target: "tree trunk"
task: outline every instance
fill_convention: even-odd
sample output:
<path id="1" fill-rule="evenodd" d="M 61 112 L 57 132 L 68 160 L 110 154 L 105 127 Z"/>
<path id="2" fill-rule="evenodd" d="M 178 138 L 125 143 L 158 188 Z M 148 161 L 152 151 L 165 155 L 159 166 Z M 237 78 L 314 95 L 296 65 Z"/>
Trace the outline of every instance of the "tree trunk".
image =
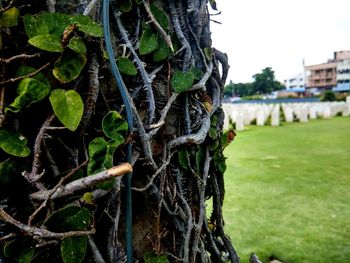
<path id="1" fill-rule="evenodd" d="M 1 246 L 0 261 L 43 262 L 132 262 L 136 260 L 144 262 L 240 262 L 229 238 L 225 233 L 223 215 L 225 158 L 222 151 L 234 137 L 234 131 L 223 133 L 223 113 L 221 105 L 228 68 L 227 56 L 214 48 L 211 43 L 209 6 L 206 0 L 104 1 L 59 1 L 49 0 L 43 1 L 2 1 L 0 21 L 2 46 L 0 63 L 1 73 L 0 188 L 0 234 Z M 77 14 L 88 15 L 92 20 L 81 18 Z M 216 1 L 210 1 L 214 13 Z M 14 18 L 18 22 L 13 24 L 7 17 Z M 103 29 L 91 21 L 103 24 Z M 39 95 L 48 87 L 47 94 Z"/>

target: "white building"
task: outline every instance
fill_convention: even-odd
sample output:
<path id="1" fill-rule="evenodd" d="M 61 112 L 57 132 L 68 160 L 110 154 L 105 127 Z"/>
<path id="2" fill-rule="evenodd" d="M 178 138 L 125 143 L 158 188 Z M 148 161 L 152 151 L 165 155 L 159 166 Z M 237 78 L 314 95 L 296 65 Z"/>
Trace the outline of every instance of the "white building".
<path id="1" fill-rule="evenodd" d="M 333 91 L 341 91 L 339 92 L 345 91 L 349 91 L 350 89 L 350 59 L 344 59 L 346 60 L 339 61 L 337 64 L 337 76 L 336 74 L 337 85 L 334 89 L 333 87 Z"/>
<path id="2" fill-rule="evenodd" d="M 292 89 L 304 89 L 305 87 L 305 78 L 304 73 L 300 73 L 296 75 L 294 75 L 284 80 L 284 84 L 287 90 Z"/>

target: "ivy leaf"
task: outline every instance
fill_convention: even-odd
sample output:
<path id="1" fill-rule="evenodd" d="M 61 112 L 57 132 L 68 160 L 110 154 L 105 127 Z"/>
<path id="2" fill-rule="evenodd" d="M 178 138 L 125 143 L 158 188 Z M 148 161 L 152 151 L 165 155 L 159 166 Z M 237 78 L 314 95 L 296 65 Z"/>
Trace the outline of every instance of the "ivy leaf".
<path id="1" fill-rule="evenodd" d="M 36 79 L 32 78 L 26 78 L 22 80 L 21 81 L 17 89 L 18 97 L 16 97 L 14 101 L 7 107 L 6 106 L 5 112 L 10 111 L 14 112 L 18 112 L 23 108 L 27 107 L 32 104 L 37 102 L 45 98 L 49 93 L 51 88 L 40 81 Z"/>
<path id="2" fill-rule="evenodd" d="M 183 169 L 187 169 L 189 167 L 188 158 L 188 154 L 186 150 L 184 149 L 182 149 L 178 151 L 178 160 L 180 165 Z"/>
<path id="3" fill-rule="evenodd" d="M 148 251 L 150 252 L 146 252 L 143 257 L 145 263 L 169 263 L 167 256 L 163 255 L 157 255 L 152 251 Z"/>
<path id="4" fill-rule="evenodd" d="M 59 232 L 71 231 L 78 230 L 82 230 L 86 229 L 90 226 L 92 219 L 92 215 L 90 211 L 86 208 L 73 205 L 68 205 L 56 211 L 50 215 L 44 223 L 45 226 L 52 231 Z"/>
<path id="5" fill-rule="evenodd" d="M 3 253 L 5 257 L 12 259 L 19 263 L 30 263 L 33 258 L 35 251 L 34 252 L 34 247 L 30 244 L 28 240 L 21 240 L 15 239 L 5 243 L 3 250 Z"/>
<path id="6" fill-rule="evenodd" d="M 206 47 L 205 46 L 204 51 L 205 56 L 208 61 L 212 60 L 213 55 L 213 51 L 211 47 Z"/>
<path id="7" fill-rule="evenodd" d="M 212 9 L 217 11 L 218 10 L 216 6 L 216 0 L 210 0 L 210 4 Z"/>
<path id="8" fill-rule="evenodd" d="M 56 79 L 57 79 L 62 83 L 68 83 L 79 77 L 79 76 L 87 61 L 86 56 L 80 54 L 69 52 L 65 52 L 62 57 L 59 58 L 55 63 L 54 68 L 52 72 Z"/>
<path id="9" fill-rule="evenodd" d="M 10 27 L 17 26 L 18 24 L 19 11 L 16 7 L 12 7 L 4 12 L 0 13 L 0 27 Z"/>
<path id="10" fill-rule="evenodd" d="M 0 129 L 0 148 L 9 154 L 18 157 L 27 157 L 30 153 L 30 149 L 26 146 L 27 144 L 27 139 L 20 134 L 4 129 Z"/>
<path id="11" fill-rule="evenodd" d="M 214 127 L 210 127 L 208 134 L 211 139 L 216 140 L 218 137 L 218 133 L 216 128 Z"/>
<path id="12" fill-rule="evenodd" d="M 10 178 L 14 175 L 17 168 L 16 162 L 13 160 L 9 159 L 5 160 L 0 163 L 0 185 L 4 185 L 8 184 L 11 180 L 13 178 Z M 1 131 L 0 129 L 0 133 L 1 135 Z"/>
<path id="13" fill-rule="evenodd" d="M 38 35 L 33 37 L 28 40 L 28 43 L 33 46 L 40 49 L 51 52 L 62 52 L 63 50 L 63 48 L 61 44 L 61 39 L 55 35 L 51 34 L 46 34 L 44 35 Z"/>
<path id="14" fill-rule="evenodd" d="M 65 14 L 56 12 L 54 13 L 49 13 L 45 12 L 38 15 L 37 19 L 39 19 L 39 21 L 43 21 L 47 26 L 49 30 L 49 34 L 52 34 L 60 38 L 66 28 L 70 23 L 70 17 L 72 16 Z"/>
<path id="15" fill-rule="evenodd" d="M 63 239 L 60 246 L 62 261 L 63 259 L 63 263 L 79 263 L 83 262 L 86 254 L 87 248 L 87 237 L 85 236 L 78 236 L 76 237 L 68 237 Z"/>
<path id="16" fill-rule="evenodd" d="M 98 137 L 91 141 L 88 147 L 89 161 L 87 169 L 87 174 L 90 175 L 103 171 L 105 168 L 104 166 L 105 156 L 107 152 L 107 143 L 103 137 Z"/>
<path id="17" fill-rule="evenodd" d="M 71 38 L 68 44 L 68 47 L 77 53 L 80 54 L 86 55 L 87 51 L 86 45 L 82 39 L 82 38 L 74 36 L 74 37 Z"/>
<path id="18" fill-rule="evenodd" d="M 221 138 L 221 144 L 223 148 L 227 147 L 234 139 L 236 135 L 235 131 L 233 130 L 229 130 L 223 134 Z"/>
<path id="19" fill-rule="evenodd" d="M 201 70 L 195 67 L 191 67 L 189 71 L 190 71 L 190 72 L 193 76 L 195 80 L 200 80 L 203 74 Z"/>
<path id="20" fill-rule="evenodd" d="M 119 70 L 126 75 L 128 75 L 133 76 L 137 74 L 137 70 L 133 63 L 126 57 L 120 57 L 119 59 L 118 57 L 117 63 Z"/>
<path id="21" fill-rule="evenodd" d="M 113 165 L 113 157 L 115 149 L 119 146 L 122 142 L 116 140 L 112 140 L 108 142 L 106 142 L 104 138 L 100 137 L 99 137 L 91 141 L 88 148 L 89 158 L 89 162 L 87 171 L 88 175 L 91 175 L 105 170 L 112 167 Z"/>
<path id="22" fill-rule="evenodd" d="M 162 28 L 166 31 L 170 30 L 169 29 L 169 20 L 167 15 L 164 11 L 154 4 L 152 3 L 150 6 L 151 11 L 153 15 Z"/>
<path id="23" fill-rule="evenodd" d="M 15 74 L 16 77 L 26 76 L 27 75 L 37 70 L 35 68 L 24 65 L 21 65 L 17 70 Z M 50 83 L 46 77 L 42 72 L 38 72 L 38 73 L 31 77 L 32 78 L 36 79 L 36 80 L 40 81 L 49 87 L 50 87 Z"/>
<path id="24" fill-rule="evenodd" d="M 199 147 L 199 148 L 195 153 L 196 170 L 199 174 L 202 169 L 204 163 L 205 157 L 205 152 L 203 148 L 201 147 Z"/>
<path id="25" fill-rule="evenodd" d="M 93 140 L 89 145 L 88 149 L 89 157 L 89 162 L 87 170 L 88 176 L 105 170 L 113 166 L 113 159 L 114 153 L 117 147 L 122 143 L 121 141 L 113 140 L 106 142 L 104 138 L 98 137 Z M 109 190 L 114 184 L 115 178 L 104 182 L 99 183 L 97 186 L 102 189 Z"/>
<path id="26" fill-rule="evenodd" d="M 192 72 L 184 72 L 177 70 L 176 70 L 171 79 L 171 84 L 174 91 L 174 92 L 179 93 L 184 92 L 191 88 L 194 81 L 194 76 Z"/>
<path id="27" fill-rule="evenodd" d="M 128 125 L 127 123 L 118 112 L 114 111 L 109 111 L 104 117 L 102 121 L 102 128 L 106 136 L 119 142 L 122 143 L 125 141 L 126 133 L 128 129 Z"/>
<path id="28" fill-rule="evenodd" d="M 84 109 L 84 105 L 82 100 L 79 94 L 74 90 L 70 90 L 66 91 L 62 89 L 56 89 L 51 92 L 50 99 L 51 104 L 54 112 L 58 119 L 63 123 L 65 127 L 72 131 L 75 131 L 79 125 L 83 114 Z"/>
<path id="29" fill-rule="evenodd" d="M 141 0 L 135 0 L 136 4 L 140 4 L 144 1 Z"/>
<path id="30" fill-rule="evenodd" d="M 123 12 L 125 13 L 131 11 L 132 7 L 132 3 L 131 0 L 119 0 L 118 3 L 118 9 Z"/>
<path id="31" fill-rule="evenodd" d="M 158 48 L 154 51 L 153 56 L 153 60 L 154 62 L 158 62 L 163 60 L 167 58 L 170 54 L 170 49 L 164 39 L 160 37 L 158 37 Z"/>
<path id="32" fill-rule="evenodd" d="M 221 174 L 225 174 L 223 173 L 225 172 L 227 167 L 226 166 L 226 159 L 227 158 L 223 157 L 218 164 L 218 169 Z"/>
<path id="33" fill-rule="evenodd" d="M 140 55 L 144 55 L 150 53 L 156 49 L 158 45 L 157 40 L 157 34 L 152 32 L 152 30 L 148 28 L 143 31 L 143 32 L 140 39 L 140 44 L 139 49 Z"/>
<path id="34" fill-rule="evenodd" d="M 89 16 L 81 15 L 77 15 L 70 17 L 69 21 L 71 22 L 68 24 L 76 24 L 77 28 L 77 30 L 82 32 L 88 35 L 95 37 L 103 37 L 103 31 L 102 26 L 92 20 Z"/>
<path id="35" fill-rule="evenodd" d="M 23 19 L 25 31 L 29 39 L 34 37 L 38 35 L 45 35 L 49 34 L 49 28 L 46 22 L 43 20 L 41 16 L 35 16 L 27 14 L 23 17 Z"/>

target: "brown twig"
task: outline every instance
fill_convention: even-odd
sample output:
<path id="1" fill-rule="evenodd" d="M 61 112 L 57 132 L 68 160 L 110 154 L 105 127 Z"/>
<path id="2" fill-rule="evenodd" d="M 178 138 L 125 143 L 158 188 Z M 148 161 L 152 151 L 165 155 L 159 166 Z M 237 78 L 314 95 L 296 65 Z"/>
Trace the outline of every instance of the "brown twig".
<path id="1" fill-rule="evenodd" d="M 42 66 L 38 69 L 26 75 L 17 77 L 15 78 L 11 78 L 4 81 L 2 81 L 1 80 L 0 85 L 4 85 L 10 83 L 11 83 L 27 78 L 29 78 L 35 75 L 47 67 L 52 63 L 50 62 L 48 62 Z"/>
<path id="2" fill-rule="evenodd" d="M 8 64 L 15 60 L 20 59 L 28 59 L 40 57 L 43 54 L 39 53 L 35 53 L 37 54 L 22 54 L 16 55 L 12 57 L 6 59 L 4 58 L 0 58 L 0 63 Z"/>
<path id="3" fill-rule="evenodd" d="M 15 1 L 16 0 L 11 0 L 9 4 L 5 7 L 0 9 L 0 13 L 2 13 L 10 9 L 10 7 L 11 9 L 13 5 Z"/>
<path id="4" fill-rule="evenodd" d="M 51 197 L 55 192 L 58 188 L 62 186 L 64 182 L 77 172 L 78 170 L 87 165 L 88 161 L 89 160 L 84 161 L 84 162 L 73 169 L 65 176 L 60 179 L 60 180 L 52 190 L 51 195 L 49 195 L 47 199 L 39 206 L 29 218 L 28 223 L 29 226 L 31 226 L 33 221 L 36 216 L 41 210 L 47 206 L 47 204 Z"/>
<path id="5" fill-rule="evenodd" d="M 10 224 L 15 226 L 25 232 L 29 235 L 45 239 L 61 239 L 69 237 L 90 235 L 95 233 L 95 229 L 79 231 L 71 231 L 59 233 L 55 232 L 52 232 L 42 228 L 32 227 L 22 223 L 18 221 L 12 217 L 1 208 L 0 209 L 0 219 Z"/>
<path id="6" fill-rule="evenodd" d="M 31 199 L 36 200 L 44 200 L 49 198 L 54 199 L 63 197 L 72 194 L 77 191 L 85 189 L 93 186 L 99 183 L 115 177 L 123 175 L 132 171 L 132 166 L 128 163 L 124 163 L 113 167 L 105 171 L 76 180 L 67 184 L 68 185 L 61 186 L 56 189 L 46 190 L 33 193 L 30 196 Z"/>

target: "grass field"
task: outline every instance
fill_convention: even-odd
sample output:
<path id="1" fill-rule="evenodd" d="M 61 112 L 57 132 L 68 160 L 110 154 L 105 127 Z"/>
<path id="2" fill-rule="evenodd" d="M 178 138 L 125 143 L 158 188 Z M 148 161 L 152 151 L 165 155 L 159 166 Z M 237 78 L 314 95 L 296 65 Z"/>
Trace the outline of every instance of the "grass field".
<path id="1" fill-rule="evenodd" d="M 250 252 L 254 252 L 266 263 L 271 256 L 287 263 L 350 263 L 350 118 L 338 117 L 330 120 L 316 120 L 303 124 L 299 123 L 285 124 L 279 127 L 261 127 L 251 126 L 248 130 L 238 133 L 234 141 L 225 151 L 227 158 L 227 170 L 225 175 L 226 191 L 224 205 L 225 229 L 230 236 L 242 262 L 248 262 Z"/>

